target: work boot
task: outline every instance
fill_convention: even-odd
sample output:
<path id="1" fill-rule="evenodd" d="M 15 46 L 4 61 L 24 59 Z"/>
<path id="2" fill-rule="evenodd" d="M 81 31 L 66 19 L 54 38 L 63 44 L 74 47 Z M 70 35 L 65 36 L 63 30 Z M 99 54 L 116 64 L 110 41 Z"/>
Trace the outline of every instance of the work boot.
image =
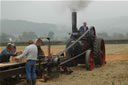
<path id="1" fill-rule="evenodd" d="M 36 80 L 32 80 L 32 85 L 36 85 Z"/>
<path id="2" fill-rule="evenodd" d="M 29 80 L 27 80 L 27 85 L 31 85 L 31 81 Z"/>
<path id="3" fill-rule="evenodd" d="M 48 82 L 46 81 L 50 79 L 50 76 L 46 75 L 44 77 L 44 82 Z"/>

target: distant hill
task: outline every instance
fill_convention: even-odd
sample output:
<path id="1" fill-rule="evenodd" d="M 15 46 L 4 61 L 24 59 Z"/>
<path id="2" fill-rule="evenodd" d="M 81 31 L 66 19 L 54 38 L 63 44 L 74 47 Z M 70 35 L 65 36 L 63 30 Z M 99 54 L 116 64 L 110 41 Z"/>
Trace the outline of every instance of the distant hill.
<path id="1" fill-rule="evenodd" d="M 47 36 L 49 31 L 53 31 L 55 34 L 55 36 L 59 37 L 63 37 L 69 35 L 67 34 L 71 32 L 71 24 L 70 26 L 64 25 L 59 25 L 47 23 L 38 23 L 29 21 L 21 20 L 8 20 L 3 19 L 2 21 L 1 19 L 1 26 L 2 32 L 9 34 L 20 35 L 24 32 L 34 32 L 39 36 Z M 92 25 L 96 27 L 96 31 L 97 33 L 101 32 L 105 32 L 109 34 L 118 33 L 128 33 L 128 16 L 121 16 L 123 17 L 118 17 L 105 19 L 95 20 L 90 20 L 86 23 L 90 23 L 89 24 L 91 27 Z"/>
<path id="2" fill-rule="evenodd" d="M 1 26 L 2 32 L 9 34 L 11 34 L 18 35 L 23 33 L 24 32 L 34 32 L 38 35 L 41 35 L 46 34 L 50 31 L 53 31 L 54 32 L 57 27 L 55 26 L 57 25 L 45 23 L 38 23 L 26 21 L 20 20 L 1 20 Z"/>

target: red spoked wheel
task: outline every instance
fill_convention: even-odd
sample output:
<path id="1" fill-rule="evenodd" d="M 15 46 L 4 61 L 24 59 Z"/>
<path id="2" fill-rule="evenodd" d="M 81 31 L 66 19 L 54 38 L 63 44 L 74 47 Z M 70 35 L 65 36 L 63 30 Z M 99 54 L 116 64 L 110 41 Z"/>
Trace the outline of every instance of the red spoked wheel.
<path id="1" fill-rule="evenodd" d="M 95 64 L 97 65 L 104 66 L 106 64 L 105 57 L 105 45 L 104 40 L 100 38 L 96 38 L 94 42 L 93 48 L 94 54 L 95 58 L 94 56 L 95 60 Z"/>
<path id="2" fill-rule="evenodd" d="M 106 64 L 105 57 L 105 47 L 104 40 L 101 40 L 100 53 L 100 55 L 101 59 L 100 57 L 101 61 L 101 66 L 104 66 Z"/>
<path id="3" fill-rule="evenodd" d="M 90 71 L 94 69 L 95 67 L 94 54 L 92 50 L 87 50 L 85 58 L 86 61 L 85 62 L 88 70 L 90 70 Z"/>

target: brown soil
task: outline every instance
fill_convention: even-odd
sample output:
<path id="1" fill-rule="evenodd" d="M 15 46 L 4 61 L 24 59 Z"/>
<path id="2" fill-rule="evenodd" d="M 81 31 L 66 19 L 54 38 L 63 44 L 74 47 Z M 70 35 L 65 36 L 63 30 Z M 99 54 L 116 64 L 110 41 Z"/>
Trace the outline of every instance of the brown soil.
<path id="1" fill-rule="evenodd" d="M 119 54 L 106 54 L 106 58 L 107 62 L 109 60 L 128 60 L 128 54 L 119 55 L 121 54 L 117 55 Z M 62 49 L 58 49 L 60 48 L 56 49 L 58 48 L 52 48 L 51 50 L 51 54 L 54 55 L 56 55 L 57 52 L 62 51 L 64 50 Z M 47 49 L 44 49 L 44 52 L 47 57 L 48 52 Z"/>
<path id="2" fill-rule="evenodd" d="M 128 60 L 128 55 L 106 55 L 106 59 L 107 61 L 110 60 Z"/>

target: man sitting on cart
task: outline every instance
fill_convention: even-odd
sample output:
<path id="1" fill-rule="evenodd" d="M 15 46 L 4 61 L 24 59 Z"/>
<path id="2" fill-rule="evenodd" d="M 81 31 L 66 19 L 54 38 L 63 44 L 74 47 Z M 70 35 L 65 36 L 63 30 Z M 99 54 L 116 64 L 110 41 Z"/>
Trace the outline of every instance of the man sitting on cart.
<path id="1" fill-rule="evenodd" d="M 9 62 L 10 60 L 10 56 L 16 56 L 16 55 L 13 51 L 12 53 L 12 49 L 14 49 L 11 43 L 8 43 L 6 48 L 0 53 L 0 63 Z"/>

